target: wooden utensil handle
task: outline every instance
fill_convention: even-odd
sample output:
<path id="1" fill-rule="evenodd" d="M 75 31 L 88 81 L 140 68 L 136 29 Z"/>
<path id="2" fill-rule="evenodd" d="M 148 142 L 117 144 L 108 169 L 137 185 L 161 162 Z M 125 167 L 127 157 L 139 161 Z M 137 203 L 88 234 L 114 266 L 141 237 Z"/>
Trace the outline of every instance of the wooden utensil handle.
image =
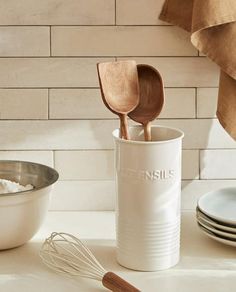
<path id="1" fill-rule="evenodd" d="M 120 116 L 120 124 L 121 132 L 123 137 L 121 137 L 127 140 L 131 140 L 130 139 L 128 128 L 127 115 L 123 114 L 121 115 Z"/>
<path id="2" fill-rule="evenodd" d="M 103 277 L 102 282 L 103 286 L 114 292 L 140 292 L 142 291 L 136 288 L 114 273 L 112 272 L 107 272 Z"/>
<path id="3" fill-rule="evenodd" d="M 149 122 L 146 124 L 144 124 L 144 135 L 145 141 L 151 141 L 151 123 Z"/>

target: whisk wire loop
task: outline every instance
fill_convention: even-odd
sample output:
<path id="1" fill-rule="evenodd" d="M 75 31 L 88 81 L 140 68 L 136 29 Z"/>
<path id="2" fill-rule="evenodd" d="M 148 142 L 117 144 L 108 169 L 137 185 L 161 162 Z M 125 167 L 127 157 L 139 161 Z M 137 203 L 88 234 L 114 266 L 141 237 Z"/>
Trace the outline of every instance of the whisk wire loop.
<path id="1" fill-rule="evenodd" d="M 103 277 L 107 272 L 101 265 L 93 255 L 89 249 L 77 238 L 72 235 L 65 233 L 59 233 L 53 232 L 50 237 L 46 239 L 43 245 L 41 250 L 40 255 L 45 264 L 54 270 L 58 272 L 62 272 L 68 274 L 72 276 L 79 276 L 98 280 L 102 280 Z"/>
<path id="2" fill-rule="evenodd" d="M 45 264 L 52 269 L 57 272 L 66 274 L 72 276 L 78 276 L 86 278 L 94 279 L 102 282 L 103 286 L 115 292 L 141 292 L 139 290 L 114 273 L 106 271 L 93 255 L 89 249 L 77 238 L 72 235 L 65 233 L 58 233 L 54 232 L 45 241 L 40 252 L 40 256 Z"/>

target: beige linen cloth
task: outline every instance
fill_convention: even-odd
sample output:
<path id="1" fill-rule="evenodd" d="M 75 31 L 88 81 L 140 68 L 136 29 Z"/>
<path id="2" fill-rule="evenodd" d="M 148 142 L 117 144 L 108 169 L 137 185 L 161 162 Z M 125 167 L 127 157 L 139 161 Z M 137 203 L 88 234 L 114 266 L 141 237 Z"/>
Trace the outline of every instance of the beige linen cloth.
<path id="1" fill-rule="evenodd" d="M 201 52 L 208 56 L 213 61 L 221 67 L 220 79 L 217 112 L 217 116 L 221 124 L 230 135 L 236 140 L 236 0 L 166 0 L 164 4 L 159 18 L 164 21 L 168 22 L 181 27 L 191 33 L 191 40 L 194 46 Z"/>

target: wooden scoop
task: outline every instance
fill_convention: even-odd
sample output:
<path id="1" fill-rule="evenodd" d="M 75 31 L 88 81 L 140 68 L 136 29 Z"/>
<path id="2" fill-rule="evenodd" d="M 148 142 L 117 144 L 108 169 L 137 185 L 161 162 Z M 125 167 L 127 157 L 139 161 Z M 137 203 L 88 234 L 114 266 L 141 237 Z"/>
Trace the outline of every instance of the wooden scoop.
<path id="1" fill-rule="evenodd" d="M 121 137 L 125 139 L 130 139 L 128 131 L 127 114 L 133 110 L 137 106 L 139 102 L 139 92 L 138 75 L 136 63 L 135 61 L 117 61 L 119 62 L 114 62 L 98 63 L 97 65 L 99 80 L 103 101 L 107 108 L 119 116 L 120 120 L 120 125 Z"/>
<path id="2" fill-rule="evenodd" d="M 133 111 L 129 113 L 129 117 L 136 122 L 141 123 L 144 127 L 144 133 L 145 141 L 151 141 L 151 129 L 150 122 L 154 120 L 160 113 L 162 109 L 164 102 L 164 91 L 163 82 L 160 73 L 156 69 L 149 65 L 143 64 L 137 65 L 138 73 L 139 84 L 140 96 L 140 100 L 138 105 Z"/>

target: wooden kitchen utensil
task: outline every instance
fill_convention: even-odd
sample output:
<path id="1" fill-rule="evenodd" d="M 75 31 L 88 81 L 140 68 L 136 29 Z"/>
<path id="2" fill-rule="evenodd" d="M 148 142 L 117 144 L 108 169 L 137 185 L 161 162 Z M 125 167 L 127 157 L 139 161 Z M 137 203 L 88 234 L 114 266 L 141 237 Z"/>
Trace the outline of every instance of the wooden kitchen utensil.
<path id="1" fill-rule="evenodd" d="M 117 275 L 111 272 L 107 272 L 101 265 L 93 255 L 89 249 L 77 238 L 72 235 L 65 233 L 59 233 L 53 232 L 50 237 L 46 239 L 44 243 L 40 252 L 40 256 L 45 264 L 52 269 L 58 272 L 67 274 L 71 276 L 77 276 L 94 279 L 102 282 L 103 286 L 114 292 L 141 292 L 139 290 L 121 278 Z"/>
<path id="2" fill-rule="evenodd" d="M 97 67 L 101 92 L 104 104 L 114 113 L 118 115 L 120 119 L 120 125 L 121 137 L 125 139 L 130 139 L 128 131 L 127 114 L 133 110 L 137 106 L 139 102 L 139 89 L 137 67 L 135 61 L 129 60 L 131 61 L 119 61 L 102 63 L 98 63 Z"/>
<path id="3" fill-rule="evenodd" d="M 146 141 L 151 141 L 151 129 L 150 122 L 154 120 L 160 113 L 164 104 L 164 90 L 162 78 L 160 74 L 156 69 L 149 65 L 142 64 L 137 65 L 139 82 L 140 98 L 138 106 L 131 112 L 128 115 L 131 119 L 137 122 L 142 124 L 144 127 L 144 135 Z"/>

